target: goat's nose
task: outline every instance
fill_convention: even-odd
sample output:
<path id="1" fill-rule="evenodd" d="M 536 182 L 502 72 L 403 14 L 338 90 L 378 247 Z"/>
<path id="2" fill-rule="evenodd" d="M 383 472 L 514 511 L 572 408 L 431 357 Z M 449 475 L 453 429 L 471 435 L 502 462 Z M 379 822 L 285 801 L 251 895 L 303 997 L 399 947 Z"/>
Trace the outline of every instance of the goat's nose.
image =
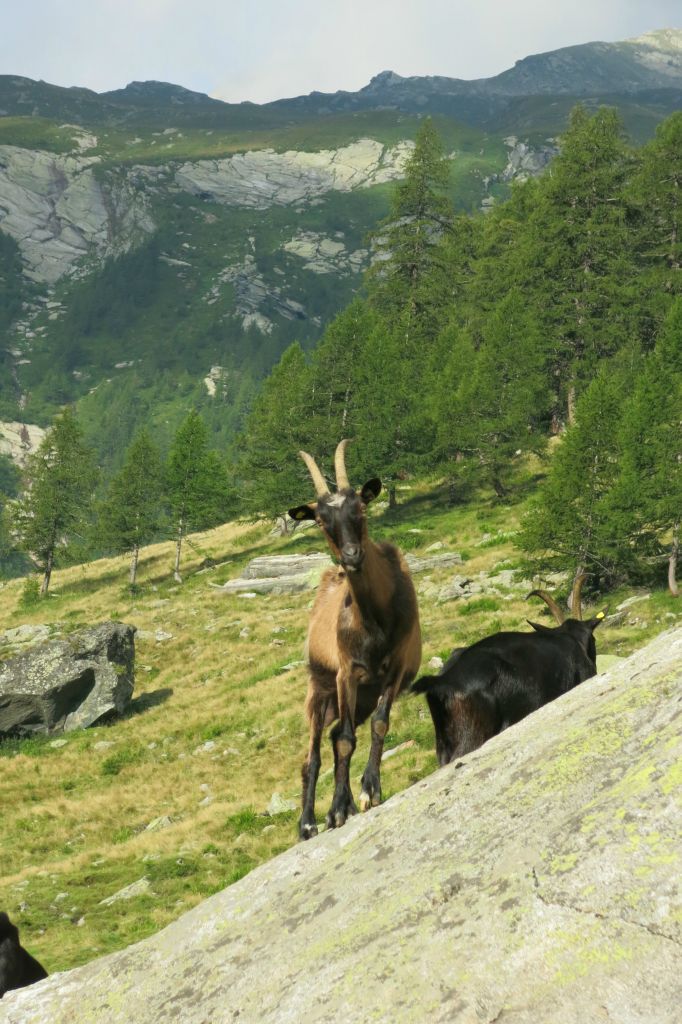
<path id="1" fill-rule="evenodd" d="M 344 544 L 342 548 L 342 555 L 345 560 L 352 561 L 357 560 L 360 554 L 360 546 L 356 544 Z"/>

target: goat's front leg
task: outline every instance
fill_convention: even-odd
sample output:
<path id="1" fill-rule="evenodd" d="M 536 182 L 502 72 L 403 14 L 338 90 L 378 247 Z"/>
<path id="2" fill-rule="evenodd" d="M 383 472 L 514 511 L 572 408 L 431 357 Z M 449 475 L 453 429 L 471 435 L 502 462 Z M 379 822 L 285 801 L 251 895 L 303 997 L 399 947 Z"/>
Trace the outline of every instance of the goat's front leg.
<path id="1" fill-rule="evenodd" d="M 357 688 L 357 680 L 352 672 L 347 674 L 340 671 L 337 677 L 337 690 L 339 706 L 339 720 L 332 730 L 331 734 L 335 763 L 335 790 L 331 806 L 326 819 L 328 828 L 341 827 L 350 815 L 358 813 L 350 787 L 350 762 L 356 743 L 354 720 Z"/>
<path id="2" fill-rule="evenodd" d="M 310 727 L 310 736 L 308 753 L 302 768 L 302 813 L 299 823 L 299 838 L 305 840 L 317 835 L 318 830 L 315 815 L 315 793 L 321 762 L 320 750 L 321 738 L 329 702 L 328 698 L 317 695 L 314 687 L 311 683 L 306 704 Z"/>
<path id="3" fill-rule="evenodd" d="M 371 746 L 368 761 L 361 782 L 360 808 L 363 812 L 381 803 L 380 767 L 385 737 L 389 727 L 390 713 L 393 702 L 400 689 L 402 678 L 402 673 L 397 681 L 387 687 L 382 694 L 371 718 Z"/>

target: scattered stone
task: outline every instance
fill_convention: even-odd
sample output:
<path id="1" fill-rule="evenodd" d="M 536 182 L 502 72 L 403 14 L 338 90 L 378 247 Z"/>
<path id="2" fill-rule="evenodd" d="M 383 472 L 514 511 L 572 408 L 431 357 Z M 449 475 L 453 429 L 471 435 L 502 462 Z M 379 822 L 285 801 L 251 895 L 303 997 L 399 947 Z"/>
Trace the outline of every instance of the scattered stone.
<path id="1" fill-rule="evenodd" d="M 112 741 L 101 740 L 93 744 L 93 750 L 104 751 L 110 749 L 116 744 Z"/>
<path id="2" fill-rule="evenodd" d="M 277 830 L 277 826 L 273 824 L 270 824 L 265 826 L 262 830 L 262 834 L 268 834 L 273 832 Z"/>
<path id="3" fill-rule="evenodd" d="M 155 832 L 169 827 L 172 823 L 172 819 L 167 815 L 163 815 L 153 819 L 145 826 L 144 831 L 147 832 Z"/>
<path id="4" fill-rule="evenodd" d="M 276 674 L 282 674 L 286 672 L 290 671 L 301 666 L 305 664 L 305 660 L 297 660 L 288 663 L 280 668 Z"/>
<path id="5" fill-rule="evenodd" d="M 251 630 L 249 626 L 244 626 L 239 633 L 239 637 L 242 639 L 246 639 L 251 635 Z"/>
<path id="6" fill-rule="evenodd" d="M 648 600 L 652 597 L 650 593 L 645 593 L 647 594 L 634 595 L 622 602 L 616 607 L 616 611 L 622 611 L 639 602 Z"/>
<path id="7" fill-rule="evenodd" d="M 444 543 L 441 541 L 436 541 L 427 547 L 425 550 L 426 553 L 433 552 L 441 550 L 445 547 Z"/>
<path id="8" fill-rule="evenodd" d="M 405 750 L 416 746 L 416 742 L 414 740 L 410 740 L 404 742 L 393 748 L 384 751 L 381 758 L 382 762 Z"/>
<path id="9" fill-rule="evenodd" d="M 267 812 L 271 817 L 279 814 L 288 812 L 297 809 L 298 805 L 296 801 L 282 797 L 278 792 L 274 792 L 267 807 Z"/>
<path id="10" fill-rule="evenodd" d="M 438 594 L 438 603 L 444 603 L 453 600 L 470 597 L 483 592 L 483 586 L 478 582 L 469 578 L 461 576 L 455 576 L 445 587 L 441 588 Z"/>
<path id="11" fill-rule="evenodd" d="M 56 739 L 49 744 L 51 748 L 58 749 L 66 745 L 68 741 L 64 739 Z"/>
<path id="12" fill-rule="evenodd" d="M 212 751 L 216 748 L 216 743 L 212 740 L 208 740 L 203 744 L 194 749 L 193 755 L 197 755 Z"/>
<path id="13" fill-rule="evenodd" d="M 157 629 L 154 635 L 157 642 L 158 643 L 166 642 L 174 638 L 173 634 L 168 633 L 161 629 Z"/>
<path id="14" fill-rule="evenodd" d="M 444 665 L 443 659 L 438 656 L 433 656 L 427 664 L 428 668 L 436 672 L 440 671 Z"/>
<path id="15" fill-rule="evenodd" d="M 148 877 L 144 876 L 142 878 L 100 901 L 99 905 L 109 906 L 116 902 L 123 900 L 128 900 L 144 894 L 150 892 L 151 886 Z"/>

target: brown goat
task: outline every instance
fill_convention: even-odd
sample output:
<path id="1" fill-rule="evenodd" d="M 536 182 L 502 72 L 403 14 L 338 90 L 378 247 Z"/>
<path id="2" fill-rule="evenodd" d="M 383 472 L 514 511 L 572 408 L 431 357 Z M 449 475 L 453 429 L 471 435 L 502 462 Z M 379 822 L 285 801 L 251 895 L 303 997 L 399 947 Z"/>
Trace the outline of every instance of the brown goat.
<path id="1" fill-rule="evenodd" d="M 374 543 L 367 534 L 366 505 L 381 492 L 381 480 L 371 479 L 358 494 L 349 484 L 345 466 L 347 440 L 340 441 L 335 454 L 336 493 L 332 495 L 312 456 L 300 451 L 315 485 L 318 501 L 291 509 L 289 513 L 295 520 L 314 519 L 325 535 L 337 566 L 324 573 L 310 617 L 307 645 L 309 677 L 306 711 L 310 726 L 309 750 L 302 770 L 303 792 L 299 835 L 303 840 L 317 834 L 314 804 L 320 765 L 320 741 L 325 725 L 337 720 L 331 732 L 335 766 L 335 791 L 327 819 L 327 828 L 341 827 L 349 815 L 357 812 L 350 786 L 350 760 L 356 745 L 355 729 L 371 715 L 371 750 L 361 783 L 360 807 L 363 811 L 381 802 L 380 762 L 392 704 L 398 693 L 412 683 L 421 661 L 421 637 L 416 596 L 409 571 L 400 551 L 388 542 Z"/>

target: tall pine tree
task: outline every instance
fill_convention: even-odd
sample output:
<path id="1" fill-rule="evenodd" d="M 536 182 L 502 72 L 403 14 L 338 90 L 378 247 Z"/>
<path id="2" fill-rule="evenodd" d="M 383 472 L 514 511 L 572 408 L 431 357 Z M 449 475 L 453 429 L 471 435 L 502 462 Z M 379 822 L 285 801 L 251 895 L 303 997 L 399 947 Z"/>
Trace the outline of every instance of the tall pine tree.
<path id="1" fill-rule="evenodd" d="M 57 416 L 51 429 L 46 435 L 36 453 L 29 458 L 26 471 L 24 496 L 16 507 L 16 522 L 23 548 L 30 556 L 43 576 L 40 591 L 43 596 L 47 593 L 58 552 L 65 553 L 71 541 L 83 530 L 88 517 L 96 476 L 91 450 L 84 443 L 83 434 L 72 409 L 68 406 Z"/>

